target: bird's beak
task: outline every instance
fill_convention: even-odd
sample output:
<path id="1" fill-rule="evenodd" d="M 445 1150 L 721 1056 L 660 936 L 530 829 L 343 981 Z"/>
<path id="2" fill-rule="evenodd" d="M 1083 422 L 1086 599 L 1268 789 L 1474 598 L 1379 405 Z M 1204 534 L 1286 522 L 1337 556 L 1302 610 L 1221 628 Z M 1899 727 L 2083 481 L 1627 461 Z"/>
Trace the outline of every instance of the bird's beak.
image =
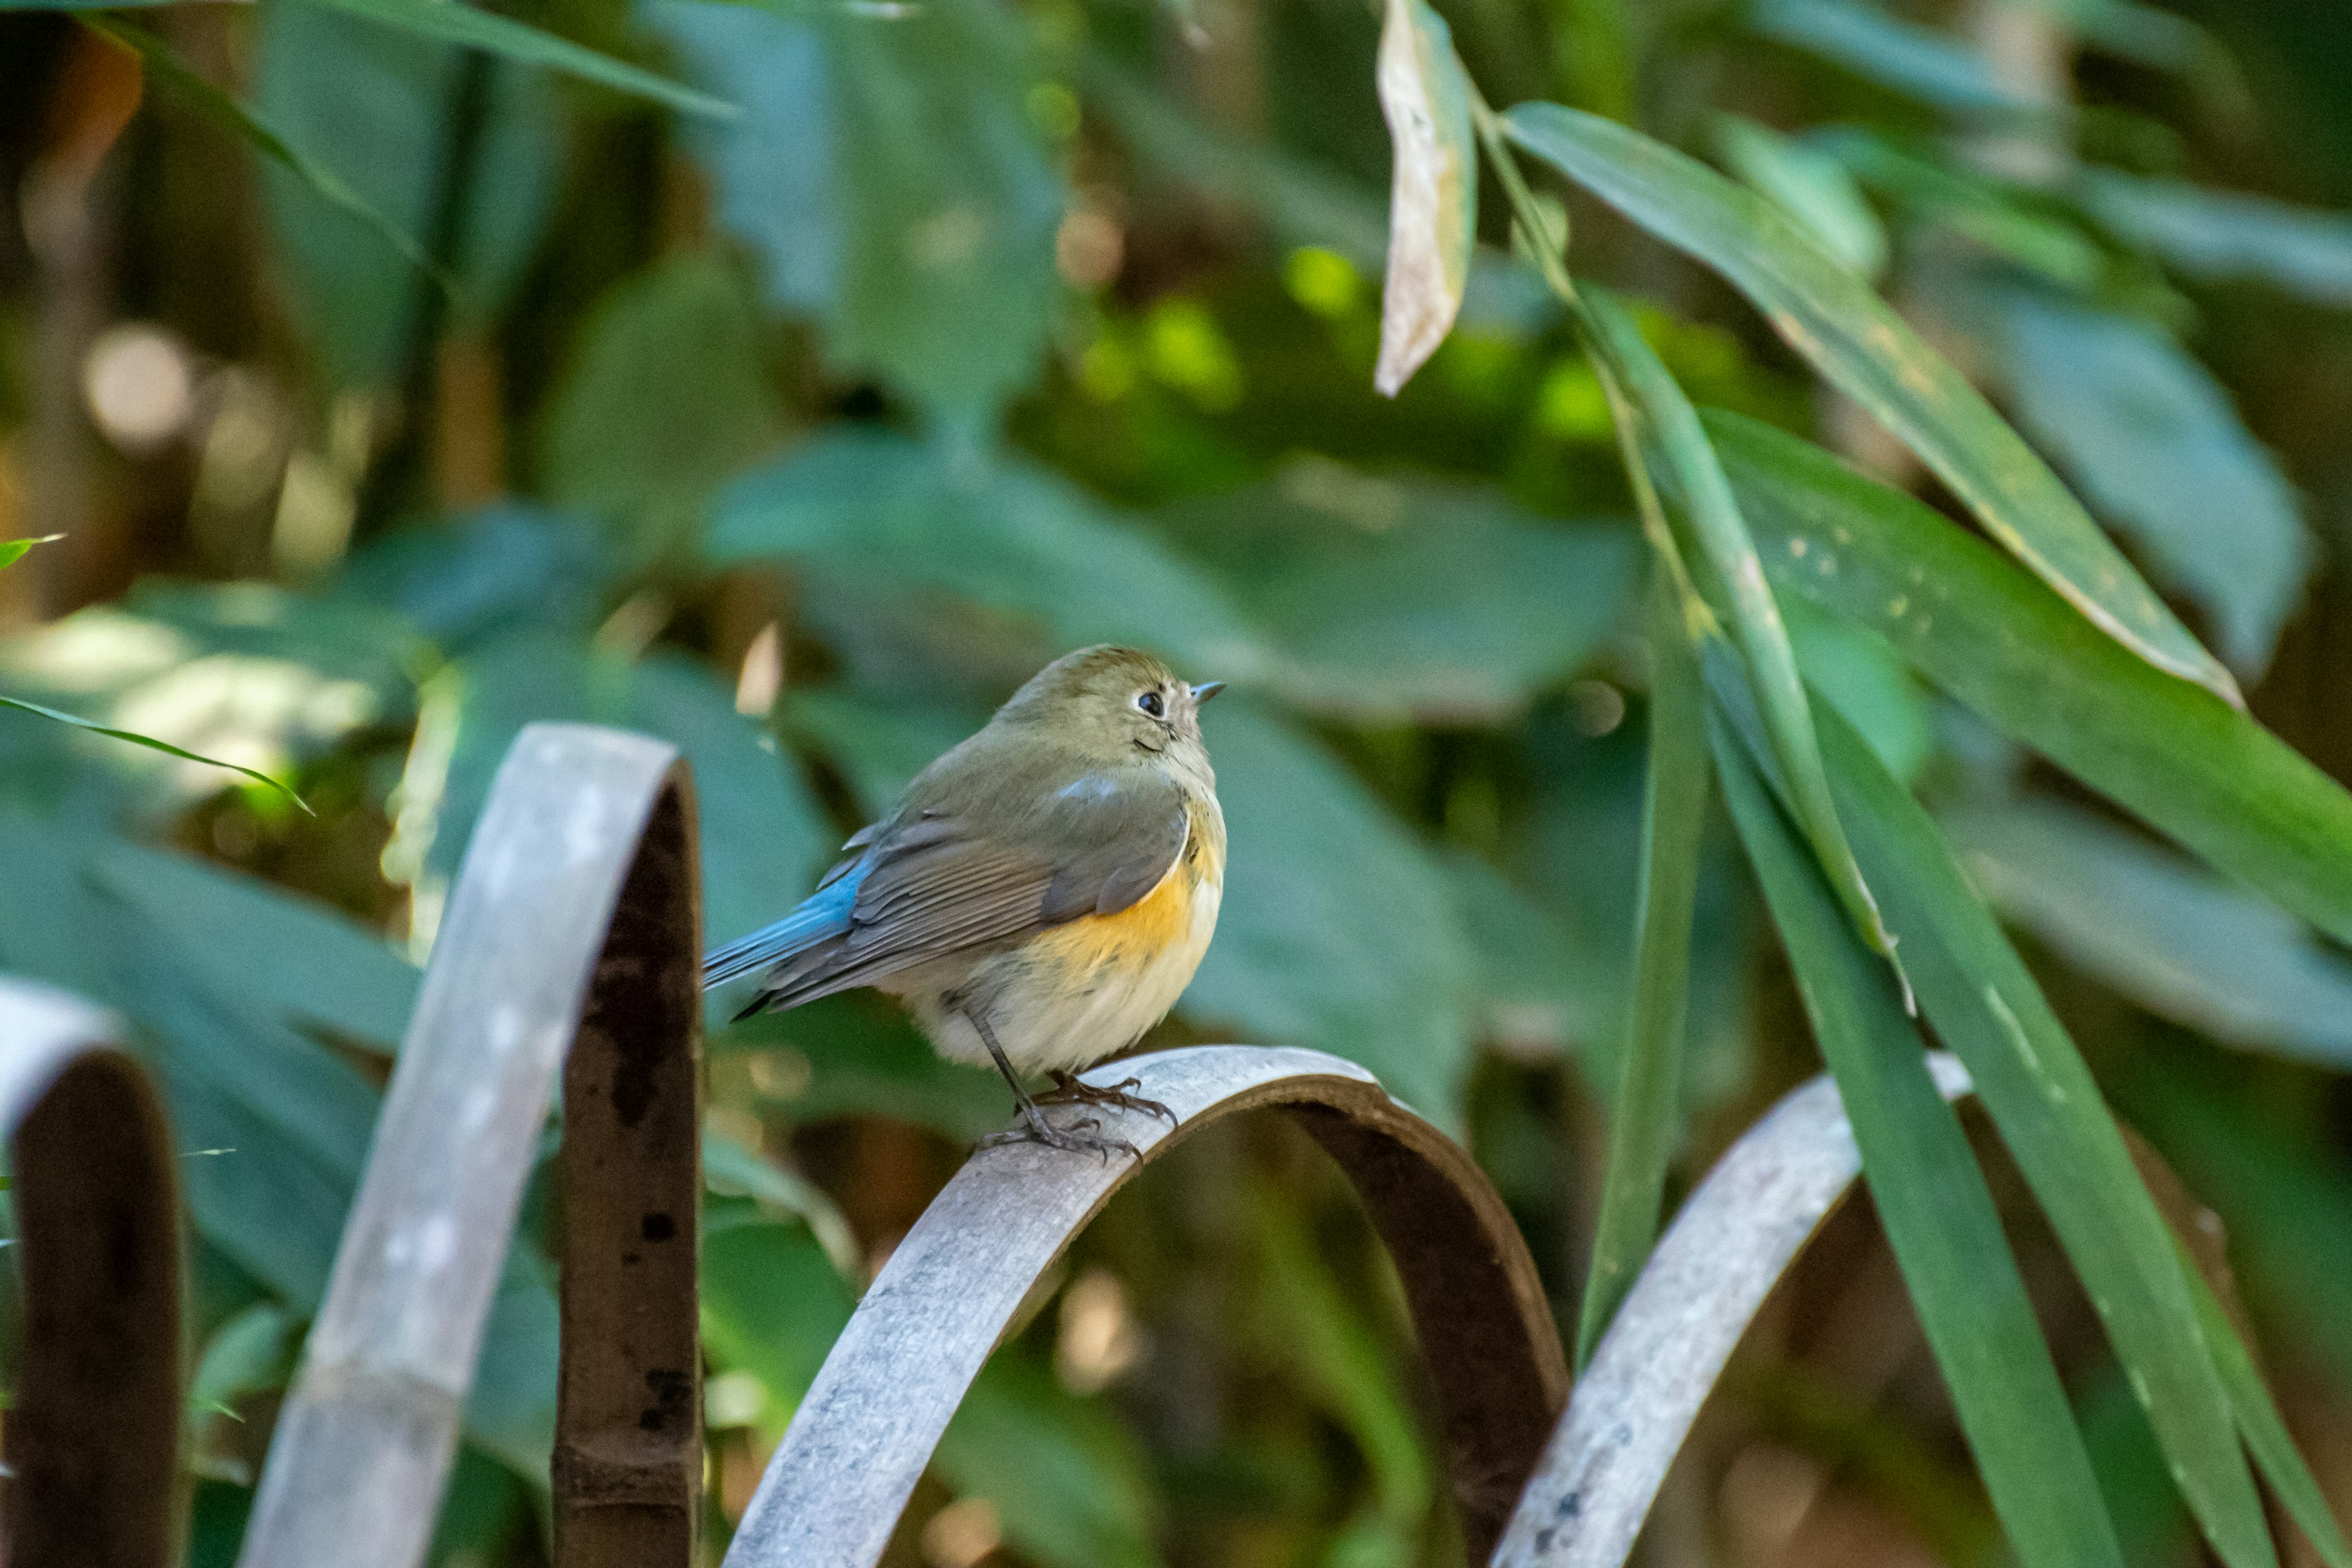
<path id="1" fill-rule="evenodd" d="M 1226 688 L 1226 682 L 1219 680 L 1192 686 L 1191 694 L 1196 705 L 1207 702 Z"/>

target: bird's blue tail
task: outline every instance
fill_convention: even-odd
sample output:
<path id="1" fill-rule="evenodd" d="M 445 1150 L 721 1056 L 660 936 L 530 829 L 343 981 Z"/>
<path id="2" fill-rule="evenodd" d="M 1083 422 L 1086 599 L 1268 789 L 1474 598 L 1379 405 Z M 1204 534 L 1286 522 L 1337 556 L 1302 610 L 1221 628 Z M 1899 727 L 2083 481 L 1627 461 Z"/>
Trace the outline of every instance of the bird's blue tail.
<path id="1" fill-rule="evenodd" d="M 862 876 L 856 868 L 820 889 L 784 918 L 707 954 L 703 962 L 703 979 L 706 988 L 770 967 L 848 931 L 850 913 Z"/>

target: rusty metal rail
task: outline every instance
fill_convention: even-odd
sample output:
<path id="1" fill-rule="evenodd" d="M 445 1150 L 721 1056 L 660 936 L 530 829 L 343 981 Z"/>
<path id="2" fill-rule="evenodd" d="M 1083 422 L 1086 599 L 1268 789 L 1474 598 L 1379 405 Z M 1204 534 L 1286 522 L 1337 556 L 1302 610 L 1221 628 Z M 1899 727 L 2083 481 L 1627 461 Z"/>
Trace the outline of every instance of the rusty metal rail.
<path id="1" fill-rule="evenodd" d="M 163 1113 L 141 1068 L 119 1049 L 113 1019 L 75 998 L 20 981 L 0 980 L 0 1133 L 10 1140 L 19 1263 L 26 1295 L 21 1378 L 5 1426 L 7 1562 L 27 1568 L 164 1568 L 173 1548 L 181 1389 L 181 1288 L 176 1163 Z"/>

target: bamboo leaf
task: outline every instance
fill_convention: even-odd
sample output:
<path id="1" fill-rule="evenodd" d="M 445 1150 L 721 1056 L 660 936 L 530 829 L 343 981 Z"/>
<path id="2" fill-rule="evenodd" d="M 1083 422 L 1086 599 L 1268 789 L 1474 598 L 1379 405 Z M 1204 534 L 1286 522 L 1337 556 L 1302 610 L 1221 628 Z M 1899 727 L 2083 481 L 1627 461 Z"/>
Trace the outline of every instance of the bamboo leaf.
<path id="1" fill-rule="evenodd" d="M 1972 115 L 2026 114 L 2041 106 L 2007 88 L 1985 58 L 1950 36 L 1893 17 L 1875 6 L 1849 0 L 1762 0 L 1748 11 L 1747 25 L 1759 34 L 1835 65 L 1880 86 L 1942 110 Z"/>
<path id="2" fill-rule="evenodd" d="M 1864 478 L 1811 444 L 1738 416 L 1710 412 L 1706 423 L 1776 585 L 1885 636 L 1924 676 L 1991 722 L 2222 869 L 2240 877 L 2338 940 L 2352 943 L 2352 795 L 2243 712 L 2139 662 L 2071 613 L 2060 598 L 1922 503 Z"/>
<path id="3" fill-rule="evenodd" d="M 2338 1070 L 2352 1068 L 2352 964 L 2320 942 L 2307 925 L 2275 904 L 2144 837 L 2080 809 L 2039 802 L 1996 807 L 1961 807 L 1938 813 L 1939 826 L 1963 853 L 1971 877 L 2010 922 L 2028 929 L 2073 964 L 2150 1011 L 2231 1045 L 2270 1051 Z"/>
<path id="4" fill-rule="evenodd" d="M 717 119 L 732 119 L 739 111 L 732 104 L 514 19 L 455 0 L 305 0 L 443 43 L 478 48 L 521 64 L 547 68 L 664 104 L 682 112 Z"/>
<path id="5" fill-rule="evenodd" d="M 2093 1076 L 2031 975 L 1963 875 L 1932 820 L 1833 709 L 1822 721 L 1824 757 L 1858 850 L 1906 933 L 1906 969 L 1937 1036 L 1967 1065 L 1981 1101 L 2054 1227 L 2131 1379 L 2182 1492 L 2224 1562 L 2242 1568 L 2268 1568 L 2277 1563 L 2252 1479 L 2231 1431 L 2229 1407 L 2163 1216 L 2141 1179 Z"/>
<path id="6" fill-rule="evenodd" d="M 1907 444 L 1951 488 L 1993 536 L 2097 626 L 2158 668 L 2198 683 L 2233 703 L 2241 700 L 2231 675 L 2179 622 L 2045 465 L 1962 376 L 1881 300 L 1778 209 L 1686 156 L 1615 123 L 1550 103 L 1519 105 L 1503 118 L 1512 138 L 1661 238 L 1708 264 L 1748 296 L 1790 346 Z"/>
<path id="7" fill-rule="evenodd" d="M 0 570 L 12 564 L 36 545 L 56 542 L 63 538 L 63 534 L 52 534 L 39 537 L 0 541 Z"/>
<path id="8" fill-rule="evenodd" d="M 178 57 L 161 37 L 121 18 L 84 16 L 79 18 L 84 26 L 139 55 L 147 72 L 225 132 L 242 140 L 290 173 L 327 202 L 362 223 L 446 292 L 456 286 L 450 277 L 402 226 L 358 194 L 335 173 L 294 147 L 266 121 L 214 84 Z"/>
<path id="9" fill-rule="evenodd" d="M 2024 1568 L 2120 1568 L 2121 1555 L 2084 1448 L 2006 1241 L 1990 1195 L 1955 1114 L 1934 1088 L 1918 1038 L 1885 973 L 1856 942 L 1772 800 L 1741 742 L 1718 720 L 1713 730 L 1714 752 L 1732 813 L 1788 951 L 1808 1016 L 1835 1079 L 1863 1158 L 1864 1175 L 1995 1508 Z"/>
<path id="10" fill-rule="evenodd" d="M 1377 86 L 1394 149 L 1389 253 L 1375 388 L 1392 397 L 1444 340 L 1461 307 L 1475 244 L 1477 173 L 1467 81 L 1444 22 L 1422 0 L 1388 0 L 1377 65 Z"/>
<path id="11" fill-rule="evenodd" d="M 1703 686 L 1678 595 L 1661 562 L 1649 592 L 1651 667 L 1648 773 L 1645 787 L 1637 910 L 1634 992 L 1609 1131 L 1609 1149 L 1592 1259 L 1578 1329 L 1576 1363 L 1583 1367 L 1655 1242 L 1675 1124 L 1687 1003 L 1690 954 L 1700 843 L 1710 778 Z"/>
<path id="12" fill-rule="evenodd" d="M 242 765 L 187 751 L 150 736 L 108 727 L 72 714 L 24 700 L 0 696 L 0 708 L 21 710 L 82 730 L 135 744 L 186 761 L 230 770 L 284 795 L 308 814 L 315 816 L 306 802 L 288 785 L 262 773 Z"/>
<path id="13" fill-rule="evenodd" d="M 2206 1337 L 2214 1348 L 2218 1368 L 2246 1444 L 2283 1504 L 2330 1568 L 2352 1568 L 2352 1552 L 2325 1495 L 2296 1447 L 2256 1365 L 2209 1286 L 2192 1267 L 2186 1270 Z"/>
<path id="14" fill-rule="evenodd" d="M 2200 282 L 2257 281 L 2322 306 L 2352 309 L 2352 214 L 2293 206 L 2265 197 L 2086 167 L 2076 175 L 2073 193 L 2092 216 L 2126 243 L 2152 252 L 2175 271 Z"/>
<path id="15" fill-rule="evenodd" d="M 1808 230 L 1827 252 L 1861 278 L 1876 280 L 1885 270 L 1890 250 L 1886 230 L 1847 167 L 1823 148 L 1782 134 L 1743 116 L 1723 114 L 1715 122 L 1715 143 L 1720 158 L 1751 188 L 1783 209 Z"/>
<path id="16" fill-rule="evenodd" d="M 1654 450 L 1679 494 L 1682 515 L 1719 582 L 1762 713 L 1775 760 L 1792 785 L 1794 803 L 1807 835 L 1849 915 L 1874 951 L 1891 955 L 1894 945 L 1839 824 L 1822 767 L 1811 710 L 1784 626 L 1745 522 L 1697 416 L 1665 367 L 1640 335 L 1630 316 L 1605 291 L 1587 284 L 1579 292 L 1599 349 L 1648 428 Z"/>
<path id="17" fill-rule="evenodd" d="M 2267 664 L 2280 631 L 2302 598 L 2317 554 L 2297 496 L 2274 458 L 2249 431 L 2226 390 L 2178 341 L 2150 321 L 2075 302 L 2047 289 L 2011 282 L 1976 291 L 2013 412 L 2110 525 L 2132 541 L 2158 580 L 2204 611 L 2217 646 L 2239 672 L 2255 678 Z"/>

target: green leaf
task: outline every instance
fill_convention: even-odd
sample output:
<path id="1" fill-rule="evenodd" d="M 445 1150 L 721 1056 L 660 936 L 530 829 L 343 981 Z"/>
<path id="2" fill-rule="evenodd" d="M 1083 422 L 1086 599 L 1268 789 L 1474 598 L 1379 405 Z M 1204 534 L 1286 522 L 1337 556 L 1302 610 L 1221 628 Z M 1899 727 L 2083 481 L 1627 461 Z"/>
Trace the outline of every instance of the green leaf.
<path id="1" fill-rule="evenodd" d="M 1956 165 L 1935 143 L 1905 141 L 1857 126 L 1837 126 L 1815 132 L 1809 141 L 1852 171 L 1855 177 L 1902 204 L 1903 216 L 1913 223 L 1942 228 L 1979 247 L 2084 293 L 2101 288 L 2112 261 L 2106 250 L 2065 215 L 2051 212 L 2047 195 L 1979 170 Z"/>
<path id="2" fill-rule="evenodd" d="M 1593 657 L 1620 623 L 1633 579 L 1634 539 L 1622 528 L 1562 523 L 1531 515 L 1497 490 L 1359 473 L 1321 459 L 1298 459 L 1269 485 L 1185 500 L 1160 511 L 1154 521 L 1265 635 L 1276 688 L 1293 705 L 1360 722 L 1475 723 L 1507 719 L 1541 689 L 1566 679 Z"/>
<path id="3" fill-rule="evenodd" d="M 1470 116 L 1471 89 L 1444 22 L 1422 0 L 1387 0 L 1375 78 L 1393 150 L 1390 237 L 1376 390 L 1393 397 L 1444 341 L 1460 310 L 1475 242 L 1478 163 Z"/>
<path id="4" fill-rule="evenodd" d="M 1159 175 L 1181 181 L 1190 188 L 1260 213 L 1285 247 L 1311 245 L 1332 249 L 1366 274 L 1381 268 L 1388 250 L 1379 195 L 1370 187 L 1271 142 L 1223 133 L 1203 123 L 1097 45 L 1082 62 L 1081 81 L 1087 102 L 1099 110 L 1140 162 Z M 1518 270 L 1504 258 L 1502 270 Z"/>
<path id="5" fill-rule="evenodd" d="M 1667 1168 L 1678 1123 L 1678 1089 L 1688 998 L 1692 931 L 1702 835 L 1710 781 L 1704 687 L 1678 596 L 1661 565 L 1649 593 L 1650 730 L 1636 922 L 1634 993 L 1609 1123 L 1609 1148 L 1591 1266 L 1580 1310 L 1575 1360 L 1583 1367 L 1656 1240 Z"/>
<path id="6" fill-rule="evenodd" d="M 2009 920 L 2028 929 L 2073 963 L 2151 1011 L 2228 1044 L 2294 1057 L 2340 1070 L 2352 1067 L 2352 964 L 2318 942 L 2302 921 L 2175 854 L 2077 809 L 2040 802 L 2003 807 L 1965 807 L 1943 814 L 1942 826 L 1966 858 L 1972 879 Z"/>
<path id="7" fill-rule="evenodd" d="M 2141 1398 L 2179 1486 L 2224 1562 L 2244 1568 L 2269 1568 L 2276 1563 L 2252 1480 L 2231 1432 L 2228 1406 L 2161 1213 L 2142 1182 L 2093 1077 L 2036 984 L 1967 880 L 1927 814 L 1833 711 L 1823 720 L 1824 748 L 1843 814 L 1861 854 L 1905 931 L 1907 972 L 1936 1035 L 1967 1066 L 1983 1104 L 2055 1229 Z"/>
<path id="8" fill-rule="evenodd" d="M 298 1326 L 296 1319 L 275 1302 L 263 1301 L 251 1304 L 220 1324 L 205 1345 L 187 1396 L 192 1406 L 226 1411 L 230 1402 L 249 1394 L 283 1388 L 290 1373 Z"/>
<path id="9" fill-rule="evenodd" d="M 134 585 L 124 604 L 94 605 L 0 644 L 0 679 L 32 700 L 186 750 L 201 765 L 165 764 L 113 752 L 110 760 L 139 763 L 116 769 L 132 783 L 145 814 L 166 816 L 215 793 L 222 783 L 205 759 L 226 756 L 273 773 L 286 760 L 323 753 L 353 731 L 378 722 L 402 723 L 414 700 L 413 670 L 423 649 L 412 632 L 392 617 L 346 605 L 331 607 L 252 581 L 216 586 L 151 580 Z"/>
<path id="10" fill-rule="evenodd" d="M 837 427 L 730 486 L 717 502 L 704 549 L 714 565 L 781 556 L 847 575 L 891 592 L 942 591 L 983 609 L 1013 613 L 1041 627 L 1060 647 L 1111 639 L 1156 648 L 1170 654 L 1195 679 L 1248 679 L 1267 663 L 1252 630 L 1215 585 L 1145 531 L 1060 476 L 1013 454 L 961 455 L 872 427 Z"/>
<path id="11" fill-rule="evenodd" d="M 2206 1051 L 2144 1049 L 2132 1053 L 2114 1079 L 2118 1106 L 2163 1153 L 2199 1200 L 2226 1221 L 2231 1259 L 2250 1298 L 2270 1318 L 2287 1326 L 2338 1384 L 2352 1383 L 2352 1321 L 2342 1307 L 2352 1296 L 2352 1253 L 2336 1244 L 2342 1215 L 2352 1211 L 2352 1164 L 2321 1126 L 2283 1114 L 2280 1102 Z"/>
<path id="12" fill-rule="evenodd" d="M 1980 290 L 2009 395 L 2022 426 L 2068 473 L 2104 517 L 2133 541 L 2159 580 L 2203 607 L 2232 667 L 2251 678 L 2265 667 L 2281 628 L 2300 599 L 2316 555 L 2293 490 L 2275 460 L 2249 433 L 2223 388 L 2205 368 L 2153 322 L 2065 301 L 2042 290 L 2013 285 Z"/>
<path id="13" fill-rule="evenodd" d="M 1409 1567 L 1434 1500 L 1437 1469 L 1381 1327 L 1328 1265 L 1301 1209 L 1295 1183 L 1279 1189 L 1262 1177 L 1248 1184 L 1244 1210 L 1255 1277 L 1248 1310 L 1256 1349 L 1349 1435 L 1370 1473 L 1366 1497 L 1321 1561 L 1337 1568 Z"/>
<path id="14" fill-rule="evenodd" d="M 257 16 L 253 88 L 257 112 L 321 168 L 407 235 L 423 237 L 433 231 L 446 171 L 448 130 L 466 63 L 454 47 L 372 26 L 341 11 L 293 3 L 265 6 Z M 336 381 L 350 387 L 380 384 L 400 374 L 421 302 L 411 268 L 366 226 L 341 213 L 323 213 L 299 174 L 268 167 L 263 186 L 274 248 L 284 263 L 291 303 Z M 478 328 L 502 311 L 546 228 L 560 176 L 562 121 L 551 83 L 538 71 L 496 67 L 486 72 L 480 122 L 447 265 L 452 309 L 461 328 Z"/>
<path id="15" fill-rule="evenodd" d="M 780 417 L 761 362 L 759 324 L 730 268 L 709 255 L 688 252 L 620 283 L 600 304 L 579 337 L 572 363 L 558 389 L 540 442 L 539 466 L 547 493 L 556 502 L 603 518 L 623 540 L 625 556 L 649 560 L 688 542 L 712 492 L 775 440 Z"/>
<path id="16" fill-rule="evenodd" d="M 1101 1402 L 1076 1397 L 1062 1388 L 1050 1372 L 1017 1352 L 1006 1352 L 985 1364 L 944 1432 L 933 1460 L 934 1469 L 960 1493 L 986 1497 L 996 1508 L 1007 1544 L 1024 1558 L 1052 1568 L 1151 1568 L 1160 1561 L 1152 1544 L 1156 1509 L 1142 1457 L 1131 1435 Z"/>
<path id="17" fill-rule="evenodd" d="M 2284 1506 L 2330 1568 L 2352 1568 L 2352 1550 L 2326 1497 L 2304 1459 L 2249 1352 L 2209 1286 L 2192 1267 L 2186 1268 L 2206 1337 L 2211 1345 L 2244 1441 Z"/>
<path id="18" fill-rule="evenodd" d="M 1746 21 L 1751 30 L 1838 66 L 1873 82 L 1936 108 L 1960 114 L 2023 113 L 2042 107 L 2005 86 L 1984 58 L 1946 35 L 1900 20 L 1857 0 L 1760 0 L 1748 10 Z"/>
<path id="19" fill-rule="evenodd" d="M 426 253 L 408 231 L 359 194 L 329 166 L 295 147 L 268 123 L 216 87 L 177 56 L 162 38 L 122 19 L 83 16 L 83 25 L 139 55 L 148 73 L 220 129 L 249 144 L 331 205 L 373 233 L 406 262 L 443 289 L 452 289 L 452 279 Z"/>
<path id="20" fill-rule="evenodd" d="M 2123 241 L 2153 253 L 2173 269 L 2200 282 L 2257 281 L 2320 305 L 2352 310 L 2352 214 L 2298 207 L 2254 195 L 2086 166 L 2076 174 L 2073 193 L 2091 215 Z"/>
<path id="21" fill-rule="evenodd" d="M 40 537 L 0 541 L 0 569 L 4 569 L 14 563 L 37 545 L 56 542 L 64 538 L 64 534 L 51 534 Z"/>
<path id="22" fill-rule="evenodd" d="M 652 734 L 677 744 L 693 769 L 700 828 L 707 937 L 717 944 L 779 917 L 808 889 L 836 837 L 797 777 L 784 766 L 770 740 L 734 710 L 730 694 L 700 665 L 665 655 L 636 664 L 562 637 L 532 631 L 488 644 L 442 670 L 426 688 L 425 709 L 399 793 L 394 840 L 385 852 L 386 874 L 415 889 L 418 937 L 428 937 L 498 767 L 521 727 L 538 719 L 600 722 Z"/>
<path id="23" fill-rule="evenodd" d="M 51 721 L 131 743 L 189 762 L 235 772 L 289 799 L 310 816 L 316 814 L 289 785 L 256 770 L 188 751 L 151 736 L 105 726 L 95 721 L 33 702 L 0 696 L 0 707 L 24 711 Z"/>
<path id="24" fill-rule="evenodd" d="M 837 1205 L 818 1186 L 719 1132 L 705 1130 L 702 1140 L 702 1163 L 707 1183 L 713 1192 L 751 1197 L 761 1205 L 784 1211 L 807 1226 L 844 1278 L 853 1277 L 862 1263 L 852 1231 Z"/>
<path id="25" fill-rule="evenodd" d="M 1205 713 L 1204 729 L 1229 831 L 1227 871 L 1216 938 L 1180 1006 L 1188 1016 L 1209 1026 L 1237 1025 L 1256 1040 L 1316 1047 L 1362 1063 L 1398 1097 L 1444 1124 L 1458 1124 L 1462 1089 L 1471 1063 L 1467 1029 L 1473 974 L 1465 935 L 1444 874 L 1407 829 L 1319 746 L 1245 700 L 1229 693 Z"/>
<path id="26" fill-rule="evenodd" d="M 1604 291 L 1587 283 L 1580 291 L 1598 351 L 1605 355 L 1646 427 L 1643 445 L 1659 460 L 1661 479 L 1679 501 L 1680 518 L 1711 570 L 1753 684 L 1778 764 L 1790 783 L 1805 832 L 1855 927 L 1874 950 L 1891 956 L 1895 946 L 1847 844 L 1822 773 L 1812 717 L 1784 625 L 1733 494 L 1693 408 L 1626 312 Z"/>
<path id="27" fill-rule="evenodd" d="M 1884 273 L 1890 255 L 1886 230 L 1843 163 L 1820 148 L 1780 133 L 1740 115 L 1721 115 L 1715 121 L 1715 140 L 1721 158 L 1746 184 L 1804 226 L 1828 253 L 1861 278 L 1874 280 Z"/>
<path id="28" fill-rule="evenodd" d="M 509 17 L 455 0 L 300 0 L 305 4 L 327 6 L 425 39 L 480 49 L 523 65 L 542 67 L 664 104 L 683 113 L 728 120 L 739 113 L 734 105 Z"/>
<path id="29" fill-rule="evenodd" d="M 1750 420 L 1711 412 L 1707 424 L 1775 584 L 1885 637 L 1921 674 L 2005 731 L 2224 870 L 2242 879 L 2338 940 L 2352 943 L 2352 795 L 2241 710 L 2140 663 L 2072 614 L 2061 599 L 1922 503 L 1861 476 L 1815 447 Z"/>
<path id="30" fill-rule="evenodd" d="M 1780 605 L 1799 666 L 1811 692 L 1836 709 L 1868 742 L 1890 772 L 1907 782 L 1914 779 L 1935 750 L 1937 738 L 1927 693 L 1895 648 L 1874 631 L 1824 613 L 1799 595 L 1783 595 Z"/>
<path id="31" fill-rule="evenodd" d="M 771 1436 L 781 1436 L 856 1305 L 854 1292 L 805 1225 L 761 1218 L 748 1205 L 713 1205 L 706 1215 L 700 1269 L 702 1331 L 712 1363 L 723 1371 L 750 1373 L 768 1395 L 758 1423 Z"/>
<path id="32" fill-rule="evenodd" d="M 325 604 L 342 616 L 364 607 L 391 612 L 445 653 L 459 652 L 499 636 L 536 627 L 588 637 L 611 598 L 615 570 L 599 531 L 583 520 L 521 502 L 503 501 L 457 517 L 397 526 L 353 551 Z"/>
<path id="33" fill-rule="evenodd" d="M 264 1005 L 286 1023 L 325 1027 L 346 1039 L 389 1052 L 400 1044 L 421 983 L 421 973 L 382 939 L 335 910 L 216 865 L 128 843 L 108 843 L 92 852 L 90 871 L 109 893 L 138 909 L 247 1003 Z"/>
<path id="34" fill-rule="evenodd" d="M 783 1013 L 769 1013 L 727 1026 L 716 1035 L 714 1049 L 772 1051 L 783 1086 L 772 1096 L 798 1126 L 846 1117 L 873 1116 L 935 1131 L 949 1142 L 964 1144 L 1004 1126 L 1013 1108 L 995 1070 L 949 1062 L 918 1032 L 898 1003 L 875 992 L 857 992 L 817 1000 Z"/>
<path id="35" fill-rule="evenodd" d="M 2178 622 L 2058 479 L 1968 383 L 1887 306 L 1775 208 L 1685 155 L 1622 127 L 1549 103 L 1515 108 L 1506 118 L 1511 137 L 1660 237 L 1716 268 L 1752 300 L 1789 344 L 1914 449 L 1969 508 L 1990 533 L 2102 628 L 2158 668 L 2206 686 L 2230 701 L 2239 700 L 2231 675 Z"/>
<path id="36" fill-rule="evenodd" d="M 1713 746 L 1727 799 L 1794 968 L 1805 1009 L 1837 1084 L 1863 1159 L 1866 1182 L 1997 1512 L 2024 1568 L 2120 1568 L 2121 1557 L 2092 1469 L 1987 1188 L 1956 1115 L 1937 1091 L 1889 974 L 1863 950 L 1773 802 L 1740 742 L 1717 721 Z"/>
<path id="37" fill-rule="evenodd" d="M 1054 238 L 1067 205 L 1063 183 L 1034 130 L 1024 98 L 1037 76 L 1017 18 L 982 0 L 935 0 L 905 13 L 833 5 L 789 16 L 761 7 L 666 0 L 649 14 L 697 77 L 745 103 L 750 112 L 738 123 L 697 132 L 690 143 L 714 175 L 722 224 L 761 255 L 772 302 L 819 320 L 826 360 L 845 372 L 877 375 L 918 402 L 970 415 L 986 412 L 1034 377 L 1062 288 L 1054 267 Z"/>

